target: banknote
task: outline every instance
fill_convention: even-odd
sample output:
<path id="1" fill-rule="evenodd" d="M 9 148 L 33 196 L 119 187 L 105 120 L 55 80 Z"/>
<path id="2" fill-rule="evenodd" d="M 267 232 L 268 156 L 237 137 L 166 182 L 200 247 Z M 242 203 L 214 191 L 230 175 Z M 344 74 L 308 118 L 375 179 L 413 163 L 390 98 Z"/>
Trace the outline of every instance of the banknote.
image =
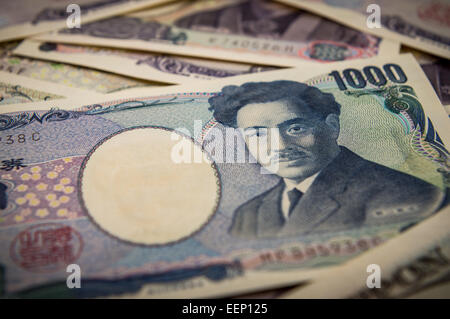
<path id="1" fill-rule="evenodd" d="M 179 84 L 192 82 L 193 80 L 200 81 L 258 72 L 277 69 L 273 67 L 192 58 L 135 51 L 95 47 L 24 40 L 14 51 L 16 55 L 74 64 L 98 69 L 136 78 L 153 81 Z"/>
<path id="2" fill-rule="evenodd" d="M 206 0 L 202 1 L 184 1 L 129 15 L 117 17 L 83 25 L 81 29 L 64 29 L 60 31 L 37 36 L 39 40 L 62 43 L 71 43 L 134 49 L 200 57 L 279 66 L 291 66 L 310 61 L 317 62 L 339 61 L 372 57 L 385 54 L 391 55 L 397 53 L 399 49 L 398 42 L 386 40 L 354 30 L 312 14 L 269 1 L 259 0 Z"/>
<path id="3" fill-rule="evenodd" d="M 287 4 L 310 11 L 361 31 L 369 33 L 380 37 L 393 39 L 414 48 L 449 59 L 450 55 L 450 22 L 448 13 L 450 9 L 450 2 L 446 0 L 399 0 L 395 1 L 387 0 L 361 0 L 357 1 L 349 0 L 277 0 L 278 2 Z M 367 20 L 373 21 L 371 17 L 379 11 L 379 27 L 369 27 Z"/>
<path id="4" fill-rule="evenodd" d="M 64 85 L 69 87 L 88 90 L 99 93 L 110 93 L 126 89 L 141 87 L 161 86 L 161 84 L 152 82 L 142 81 L 97 70 L 60 63 L 43 61 L 37 59 L 20 57 L 13 54 L 13 50 L 18 46 L 19 42 L 0 43 L 0 71 L 16 74 L 25 77 L 44 81 L 51 84 L 54 83 Z"/>
<path id="5" fill-rule="evenodd" d="M 296 288 L 280 296 L 282 298 L 421 298 L 425 297 L 442 298 L 450 298 L 450 291 L 449 287 L 450 275 L 450 211 L 448 210 L 433 217 L 392 240 L 364 254 L 345 265 L 329 272 L 309 285 Z M 378 287 L 369 288 L 367 284 L 367 278 L 373 271 L 367 271 L 368 265 L 377 265 L 380 270 L 380 278 Z"/>
<path id="6" fill-rule="evenodd" d="M 171 1 L 172 0 L 78 0 L 75 5 L 73 1 L 65 0 L 43 0 L 38 1 L 32 0 L 6 0 L 1 3 L 2 9 L 0 13 L 0 42 L 24 38 L 28 36 L 61 28 L 68 26 L 67 21 L 70 20 L 71 26 L 76 27 L 78 26 L 72 23 L 78 22 L 73 15 L 79 13 L 75 10 L 79 10 L 80 16 L 80 24 L 114 16 L 135 10 L 139 10 L 148 7 Z"/>
<path id="7" fill-rule="evenodd" d="M 89 97 L 93 97 L 101 95 L 91 91 L 79 89 L 70 88 L 66 86 L 33 79 L 8 73 L 6 72 L 0 71 L 0 105 L 2 106 L 8 104 L 19 104 L 56 99 L 75 97 L 81 95 Z"/>
<path id="8" fill-rule="evenodd" d="M 97 97 L 87 104 L 77 99 L 47 101 L 0 109 L 0 164 L 0 264 L 4 274 L 0 289 L 8 297 L 218 297 L 292 285 L 317 278 L 383 243 L 388 244 L 398 236 L 436 216 L 446 216 L 449 176 L 448 153 L 445 146 L 450 140 L 448 118 L 424 73 L 411 54 L 394 57 L 347 61 L 237 76 L 198 84 L 149 89 L 145 95 L 129 95 L 119 92 L 105 98 Z M 80 269 L 81 289 L 69 289 L 67 269 Z M 418 246 L 427 238 L 415 237 Z"/>

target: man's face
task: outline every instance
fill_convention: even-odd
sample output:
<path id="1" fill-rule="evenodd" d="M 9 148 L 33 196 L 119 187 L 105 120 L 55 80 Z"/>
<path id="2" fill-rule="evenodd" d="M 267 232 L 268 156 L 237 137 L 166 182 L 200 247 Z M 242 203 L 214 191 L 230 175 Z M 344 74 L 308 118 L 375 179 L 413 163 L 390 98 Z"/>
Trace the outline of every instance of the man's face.
<path id="1" fill-rule="evenodd" d="M 321 118 L 307 106 L 296 106 L 282 100 L 273 102 L 246 105 L 239 110 L 236 118 L 238 127 L 243 130 L 246 143 L 253 156 L 265 167 L 284 178 L 300 181 L 317 173 L 332 161 L 339 151 L 337 140 L 339 133 L 339 120 L 337 115 L 331 114 L 325 119 Z M 267 153 L 272 162 L 272 167 L 277 167 L 276 171 L 269 168 L 269 163 L 261 161 L 255 148 L 257 144 L 267 146 Z M 273 134 L 273 127 L 278 129 L 278 137 L 275 139 L 269 135 Z"/>

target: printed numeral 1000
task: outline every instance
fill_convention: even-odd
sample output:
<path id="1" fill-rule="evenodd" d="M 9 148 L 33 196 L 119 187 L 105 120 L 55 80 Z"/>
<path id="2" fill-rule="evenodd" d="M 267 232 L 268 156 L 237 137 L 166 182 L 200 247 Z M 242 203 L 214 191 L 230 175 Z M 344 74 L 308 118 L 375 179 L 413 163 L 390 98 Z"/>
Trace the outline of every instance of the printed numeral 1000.
<path id="1" fill-rule="evenodd" d="M 333 71 L 328 75 L 333 76 L 340 90 L 347 90 L 347 86 L 346 83 L 352 87 L 358 89 L 365 88 L 368 82 L 376 86 L 382 86 L 386 84 L 388 78 L 391 82 L 398 83 L 405 83 L 408 79 L 400 66 L 396 64 L 385 64 L 382 70 L 376 66 L 367 66 L 363 68 L 362 74 L 360 70 L 351 68 L 343 70 L 343 79 L 338 71 Z"/>

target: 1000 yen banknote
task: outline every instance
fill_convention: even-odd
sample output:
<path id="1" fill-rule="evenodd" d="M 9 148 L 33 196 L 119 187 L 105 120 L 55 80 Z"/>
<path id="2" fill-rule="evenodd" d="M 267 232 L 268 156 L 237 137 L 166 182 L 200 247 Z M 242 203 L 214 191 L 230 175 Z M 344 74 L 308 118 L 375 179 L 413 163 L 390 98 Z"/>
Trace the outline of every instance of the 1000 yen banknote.
<path id="1" fill-rule="evenodd" d="M 73 1 L 65 0 L 41 0 L 37 1 L 33 0 L 17 0 L 11 1 L 2 1 L 0 16 L 0 42 L 24 38 L 28 36 L 61 28 L 68 27 L 68 23 L 74 23 L 78 21 L 85 23 L 109 17 L 171 1 L 172 0 L 79 0 L 73 5 Z M 73 15 L 80 13 L 76 19 Z M 71 27 L 78 27 L 78 25 L 74 25 Z"/>
<path id="2" fill-rule="evenodd" d="M 388 0 L 363 0 L 359 1 L 347 0 L 334 1 L 318 0 L 278 0 L 276 1 L 310 11 L 356 29 L 384 38 L 389 38 L 423 51 L 449 59 L 450 55 L 450 22 L 449 18 L 450 4 L 448 0 L 437 1 L 429 0 L 398 0 L 394 1 Z M 368 21 L 370 16 L 378 12 L 379 26 L 368 27 Z M 375 20 L 370 18 L 371 23 Z M 373 8 L 378 5 L 377 9 Z"/>
<path id="3" fill-rule="evenodd" d="M 152 89 L 140 96 L 117 93 L 107 99 L 94 98 L 89 104 L 76 100 L 39 102 L 0 110 L 0 141 L 3 150 L 0 156 L 0 266 L 5 274 L 0 291 L 11 297 L 53 296 L 82 297 L 107 296 L 160 297 L 212 297 L 295 284 L 318 276 L 437 214 L 447 207 L 446 193 L 449 185 L 448 151 L 445 147 L 450 141 L 447 116 L 421 68 L 410 54 L 389 58 L 378 58 L 245 75 L 198 84 Z M 67 289 L 67 265 L 79 265 L 82 275 L 82 289 Z"/>
<path id="4" fill-rule="evenodd" d="M 25 40 L 14 50 L 14 54 L 35 58 L 79 65 L 146 80 L 177 84 L 190 83 L 194 80 L 201 81 L 269 70 L 273 70 L 276 68 L 238 63 L 184 57 L 118 49 L 82 46 Z"/>
<path id="5" fill-rule="evenodd" d="M 81 29 L 64 29 L 57 32 L 36 36 L 38 40 L 134 49 L 200 57 L 279 66 L 294 66 L 306 61 L 322 62 L 339 61 L 372 57 L 385 54 L 393 55 L 399 51 L 398 43 L 376 37 L 344 26 L 316 15 L 264 0 L 205 0 L 203 1 L 184 1 L 133 14 L 82 25 Z"/>

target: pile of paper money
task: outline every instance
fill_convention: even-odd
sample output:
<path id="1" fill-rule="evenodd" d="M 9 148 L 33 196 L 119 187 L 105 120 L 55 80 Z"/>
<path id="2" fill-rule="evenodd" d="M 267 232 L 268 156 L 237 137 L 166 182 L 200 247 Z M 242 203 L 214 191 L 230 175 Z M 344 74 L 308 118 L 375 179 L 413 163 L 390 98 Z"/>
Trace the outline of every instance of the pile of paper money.
<path id="1" fill-rule="evenodd" d="M 448 147 L 450 140 L 450 0 L 337 0 L 208 0 L 192 1 L 154 0 L 14 0 L 0 3 L 0 297 L 12 298 L 204 298 L 227 297 L 268 298 L 450 298 L 450 163 Z"/>

